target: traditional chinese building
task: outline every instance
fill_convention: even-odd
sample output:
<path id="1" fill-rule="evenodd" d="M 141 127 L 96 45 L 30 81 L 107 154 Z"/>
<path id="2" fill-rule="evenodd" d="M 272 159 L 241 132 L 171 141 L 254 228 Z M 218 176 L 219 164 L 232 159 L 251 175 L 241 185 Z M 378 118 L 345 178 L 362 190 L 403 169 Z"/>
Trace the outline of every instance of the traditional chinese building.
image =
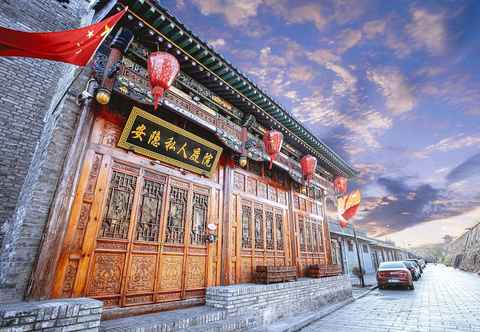
<path id="1" fill-rule="evenodd" d="M 336 153 L 306 129 L 282 106 L 154 1 L 102 0 L 93 5 L 93 21 L 99 21 L 129 5 L 128 12 L 98 51 L 90 67 L 75 72 L 75 79 L 67 92 L 74 97 L 60 105 L 59 111 L 78 115 L 71 122 L 71 138 L 57 141 L 56 148 L 64 152 L 62 159 L 55 162 L 59 170 L 49 174 L 48 190 L 33 191 L 33 195 L 48 195 L 40 210 L 48 211 L 35 232 L 42 235 L 30 267 L 32 271 L 29 281 L 15 286 L 14 298 L 41 299 L 89 297 L 103 301 L 105 308 L 129 308 L 128 314 L 203 303 L 206 287 L 253 282 L 256 266 L 295 266 L 300 277 L 310 264 L 333 265 L 330 236 L 325 209 L 326 196 L 334 196 L 333 179 L 340 176 L 351 179 L 357 172 Z M 168 52 L 178 60 L 181 69 L 172 86 L 165 92 L 158 108 L 154 110 L 146 66 L 148 55 L 157 50 Z M 283 133 L 284 142 L 275 161 L 266 153 L 263 138 L 268 129 Z M 318 162 L 315 174 L 309 182 L 305 180 L 299 161 L 306 155 L 314 156 Z M 13 264 L 20 260 L 18 253 L 11 250 L 2 259 Z M 15 273 L 12 268 L 4 278 L 14 284 Z M 11 228 L 22 230 L 28 219 L 22 223 Z M 46 156 L 55 155 L 54 149 L 46 149 Z M 4 246 L 11 244 L 6 236 Z"/>

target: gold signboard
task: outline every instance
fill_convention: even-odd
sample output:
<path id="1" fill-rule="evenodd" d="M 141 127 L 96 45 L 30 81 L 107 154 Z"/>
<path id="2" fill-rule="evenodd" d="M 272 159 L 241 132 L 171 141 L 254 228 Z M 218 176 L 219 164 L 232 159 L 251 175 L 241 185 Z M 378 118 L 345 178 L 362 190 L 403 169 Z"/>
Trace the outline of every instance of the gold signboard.
<path id="1" fill-rule="evenodd" d="M 172 165 L 200 174 L 211 177 L 216 168 L 223 149 L 219 146 L 159 118 L 134 106 L 123 130 L 118 146 L 166 163 Z"/>

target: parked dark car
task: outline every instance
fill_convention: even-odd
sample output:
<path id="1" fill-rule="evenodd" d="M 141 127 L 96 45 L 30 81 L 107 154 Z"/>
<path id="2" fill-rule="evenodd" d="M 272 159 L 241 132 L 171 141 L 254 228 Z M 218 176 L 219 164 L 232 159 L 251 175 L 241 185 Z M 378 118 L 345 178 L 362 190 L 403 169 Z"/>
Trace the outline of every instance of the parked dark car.
<path id="1" fill-rule="evenodd" d="M 377 278 L 378 288 L 383 289 L 392 285 L 398 285 L 405 286 L 412 290 L 414 289 L 414 287 L 412 275 L 409 270 L 403 262 L 399 261 L 393 261 L 391 262 L 385 262 L 381 263 L 377 271 Z"/>
<path id="2" fill-rule="evenodd" d="M 410 272 L 414 281 L 417 281 L 420 277 L 421 275 L 420 270 L 416 265 L 416 264 L 410 261 L 403 261 L 403 262 L 406 266 Z"/>
<path id="3" fill-rule="evenodd" d="M 407 259 L 407 261 L 410 261 L 416 264 L 419 269 L 421 274 L 423 274 L 423 270 L 422 266 L 419 261 L 420 260 L 414 259 Z"/>

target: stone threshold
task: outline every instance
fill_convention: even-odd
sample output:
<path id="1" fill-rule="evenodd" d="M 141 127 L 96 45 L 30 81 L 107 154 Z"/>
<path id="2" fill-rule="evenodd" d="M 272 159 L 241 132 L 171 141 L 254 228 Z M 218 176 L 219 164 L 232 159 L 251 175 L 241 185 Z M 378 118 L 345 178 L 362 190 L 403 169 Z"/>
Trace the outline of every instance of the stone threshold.
<path id="1" fill-rule="evenodd" d="M 102 321 L 122 318 L 155 313 L 166 311 L 170 311 L 180 309 L 184 309 L 192 307 L 204 305 L 206 300 L 203 298 L 192 298 L 183 300 L 169 302 L 165 302 L 153 304 L 148 304 L 137 306 L 105 308 L 102 314 Z"/>
<path id="2" fill-rule="evenodd" d="M 220 321 L 225 319 L 226 315 L 225 311 L 205 306 L 198 306 L 196 307 L 167 311 L 131 317 L 102 321 L 100 325 L 100 331 L 154 331 L 169 332 L 181 330 Z"/>

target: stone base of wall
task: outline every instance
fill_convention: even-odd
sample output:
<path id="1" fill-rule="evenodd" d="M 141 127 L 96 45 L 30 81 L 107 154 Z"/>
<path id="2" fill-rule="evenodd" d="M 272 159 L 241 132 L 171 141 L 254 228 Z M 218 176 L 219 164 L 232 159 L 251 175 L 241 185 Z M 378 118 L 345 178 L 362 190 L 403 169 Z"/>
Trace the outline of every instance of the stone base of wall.
<path id="1" fill-rule="evenodd" d="M 33 331 L 98 331 L 100 324 L 100 320 L 103 307 L 103 302 L 87 298 L 76 298 L 74 299 L 68 299 L 52 300 L 32 302 L 21 302 L 17 303 L 0 305 L 0 332 Z"/>
<path id="2" fill-rule="evenodd" d="M 480 272 L 480 247 L 476 250 L 470 250 L 465 253 L 462 258 L 459 266 L 462 270 L 472 272 Z"/>
<path id="3" fill-rule="evenodd" d="M 265 285 L 243 284 L 208 288 L 206 294 L 206 305 L 221 309 L 226 311 L 227 317 L 239 316 L 248 317 L 254 317 L 259 325 L 263 325 L 268 324 L 276 320 L 293 315 L 297 313 L 315 310 L 325 305 L 342 301 L 352 297 L 352 287 L 349 278 L 344 276 L 336 276 L 332 277 L 315 279 L 303 278 L 295 282 L 291 282 Z"/>

